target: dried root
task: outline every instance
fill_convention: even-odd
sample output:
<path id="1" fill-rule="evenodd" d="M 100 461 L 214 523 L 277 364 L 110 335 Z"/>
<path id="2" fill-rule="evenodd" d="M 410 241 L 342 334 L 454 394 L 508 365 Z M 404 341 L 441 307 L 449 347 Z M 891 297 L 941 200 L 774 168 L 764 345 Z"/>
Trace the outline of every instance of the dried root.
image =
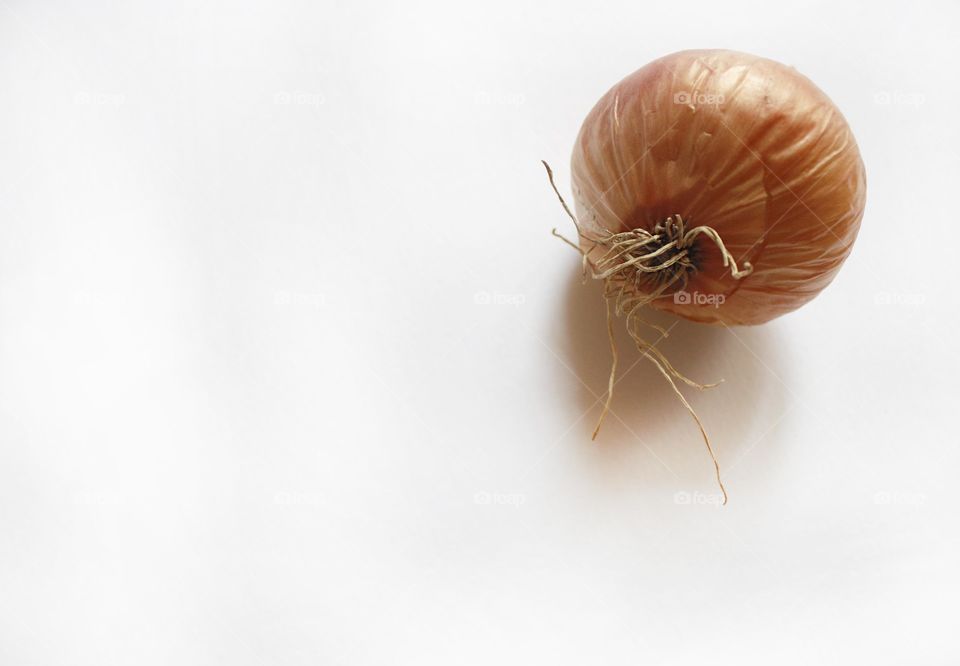
<path id="1" fill-rule="evenodd" d="M 593 434 L 594 440 L 611 406 L 618 359 L 613 333 L 613 315 L 625 318 L 627 331 L 639 349 L 661 372 L 678 398 L 696 422 L 715 468 L 717 482 L 723 494 L 723 504 L 727 503 L 727 494 L 721 479 L 719 465 L 704 427 L 697 414 L 678 388 L 677 380 L 699 390 L 712 387 L 717 384 L 700 384 L 680 373 L 658 349 L 641 335 L 640 328 L 646 326 L 667 337 L 667 330 L 646 321 L 639 316 L 640 309 L 660 298 L 672 296 L 675 292 L 684 290 L 690 276 L 698 270 L 691 256 L 693 242 L 702 234 L 714 242 L 722 254 L 724 267 L 729 267 L 734 279 L 741 279 L 753 272 L 749 261 L 740 269 L 717 232 L 709 226 L 699 226 L 688 229 L 680 215 L 673 215 L 654 226 L 653 233 L 641 228 L 617 233 L 606 231 L 599 236 L 586 233 L 556 188 L 551 167 L 544 161 L 550 184 L 578 232 L 580 238 L 594 244 L 588 252 L 553 229 L 552 233 L 581 254 L 584 279 L 588 276 L 603 281 L 607 315 L 607 326 L 613 359 L 605 404 Z M 598 258 L 589 260 L 587 255 L 598 246 L 606 251 Z"/>

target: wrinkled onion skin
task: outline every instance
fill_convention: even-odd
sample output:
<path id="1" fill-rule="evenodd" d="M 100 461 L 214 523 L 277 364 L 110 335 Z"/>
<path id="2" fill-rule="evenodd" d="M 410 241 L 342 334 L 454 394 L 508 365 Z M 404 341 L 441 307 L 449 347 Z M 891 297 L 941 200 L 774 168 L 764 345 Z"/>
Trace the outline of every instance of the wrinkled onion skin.
<path id="1" fill-rule="evenodd" d="M 621 81 L 602 97 L 583 123 L 572 155 L 572 181 L 578 219 L 587 235 L 641 228 L 652 231 L 657 221 L 679 213 L 689 227 L 703 225 L 715 228 L 738 263 L 751 262 L 755 270 L 742 280 L 733 279 L 714 243 L 701 235 L 692 250 L 698 266 L 685 291 L 724 296 L 723 305 L 678 303 L 670 296 L 654 301 L 654 307 L 703 323 L 746 325 L 763 323 L 802 306 L 830 283 L 852 248 L 864 210 L 866 189 L 864 168 L 854 137 L 839 110 L 813 83 L 790 67 L 756 56 L 721 49 L 677 52 L 652 62 Z M 582 247 L 596 260 L 604 250 L 581 238 Z"/>

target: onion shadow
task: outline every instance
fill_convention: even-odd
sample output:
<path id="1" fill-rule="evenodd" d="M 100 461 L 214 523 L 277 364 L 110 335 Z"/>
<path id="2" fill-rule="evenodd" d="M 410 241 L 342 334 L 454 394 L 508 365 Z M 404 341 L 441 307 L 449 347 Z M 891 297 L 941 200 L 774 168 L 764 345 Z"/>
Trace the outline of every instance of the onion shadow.
<path id="1" fill-rule="evenodd" d="M 556 336 L 557 344 L 580 381 L 569 408 L 577 414 L 585 414 L 571 433 L 571 440 L 581 440 L 576 452 L 605 488 L 643 486 L 646 493 L 718 493 L 713 467 L 698 427 L 658 369 L 642 355 L 626 332 L 622 317 L 612 322 L 618 354 L 617 380 L 611 406 L 595 442 L 590 440 L 605 399 L 612 359 L 601 283 L 591 279 L 584 285 L 578 272 L 568 282 L 561 320 L 565 329 Z M 710 439 L 728 492 L 736 492 L 723 469 L 761 450 L 767 455 L 777 455 L 776 431 L 790 404 L 784 352 L 773 326 L 727 328 L 695 323 L 647 307 L 642 318 L 669 331 L 667 338 L 651 328 L 646 339 L 656 345 L 676 369 L 694 381 L 704 384 L 722 381 L 718 386 L 701 391 L 677 381 L 678 387 L 696 411 Z M 737 484 L 751 482 L 739 476 Z"/>

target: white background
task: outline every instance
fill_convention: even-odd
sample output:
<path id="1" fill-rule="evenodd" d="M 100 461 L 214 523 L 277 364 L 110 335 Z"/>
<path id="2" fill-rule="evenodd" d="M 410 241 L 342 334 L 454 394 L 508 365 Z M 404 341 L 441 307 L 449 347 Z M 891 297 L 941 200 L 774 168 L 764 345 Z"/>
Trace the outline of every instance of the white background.
<path id="1" fill-rule="evenodd" d="M 290 664 L 956 664 L 960 545 L 957 328 L 958 4 L 949 2 L 876 3 L 640 2 L 330 3 L 288 2 L 126 3 L 1 0 L 0 25 L 0 663 L 14 665 Z M 710 461 L 693 423 L 654 369 L 620 340 L 625 374 L 598 443 L 589 440 L 610 366 L 598 287 L 578 283 L 576 254 L 548 234 L 553 225 L 570 231 L 537 160 L 552 160 L 566 192 L 573 139 L 586 112 L 608 87 L 644 63 L 674 50 L 732 47 L 793 64 L 835 99 L 858 138 L 868 174 L 868 205 L 859 240 L 837 280 L 809 306 L 762 327 L 729 331 L 680 322 L 662 348 L 688 375 L 723 386 L 691 397 L 714 441 L 732 500 L 719 509 Z"/>

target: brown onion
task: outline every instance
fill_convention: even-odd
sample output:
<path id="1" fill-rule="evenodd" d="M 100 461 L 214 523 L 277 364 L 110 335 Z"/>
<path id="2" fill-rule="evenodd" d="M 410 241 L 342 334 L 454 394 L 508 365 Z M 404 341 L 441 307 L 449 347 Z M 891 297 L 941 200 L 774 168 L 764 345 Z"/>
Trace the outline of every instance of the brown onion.
<path id="1" fill-rule="evenodd" d="M 804 305 L 830 283 L 851 250 L 865 208 L 865 173 L 856 142 L 843 116 L 829 98 L 798 71 L 770 60 L 731 50 L 682 51 L 656 60 L 622 80 L 602 97 L 583 122 L 572 156 L 572 180 L 577 216 L 564 206 L 577 228 L 585 270 L 604 282 L 609 325 L 613 313 L 625 317 L 627 329 L 639 348 L 660 370 L 700 428 L 713 460 L 721 490 L 719 466 L 700 419 L 677 387 L 676 380 L 697 388 L 707 388 L 683 376 L 642 334 L 645 326 L 667 333 L 639 316 L 646 304 L 701 323 L 732 325 L 761 324 Z M 616 350 L 613 346 L 614 360 L 602 421 L 609 408 L 615 382 Z"/>

